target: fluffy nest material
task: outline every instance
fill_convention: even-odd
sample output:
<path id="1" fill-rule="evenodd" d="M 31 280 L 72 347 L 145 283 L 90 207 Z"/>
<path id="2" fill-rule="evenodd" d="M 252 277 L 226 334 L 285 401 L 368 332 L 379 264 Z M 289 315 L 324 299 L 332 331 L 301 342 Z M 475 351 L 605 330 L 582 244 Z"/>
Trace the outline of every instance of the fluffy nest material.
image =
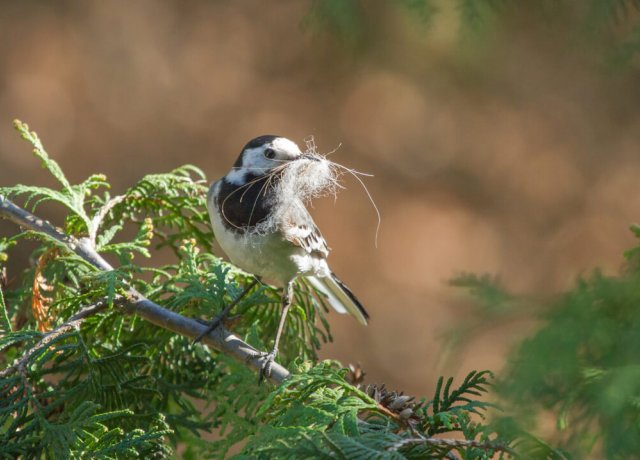
<path id="1" fill-rule="evenodd" d="M 285 222 L 304 222 L 309 220 L 306 204 L 310 203 L 312 199 L 329 195 L 336 195 L 338 188 L 342 188 L 339 183 L 339 178 L 342 174 L 341 166 L 328 160 L 322 155 L 318 154 L 314 146 L 308 143 L 304 158 L 289 161 L 271 172 L 273 179 L 270 178 L 267 182 L 265 193 L 269 195 L 272 202 L 274 211 L 263 221 L 257 225 L 252 233 L 265 234 L 272 232 Z"/>

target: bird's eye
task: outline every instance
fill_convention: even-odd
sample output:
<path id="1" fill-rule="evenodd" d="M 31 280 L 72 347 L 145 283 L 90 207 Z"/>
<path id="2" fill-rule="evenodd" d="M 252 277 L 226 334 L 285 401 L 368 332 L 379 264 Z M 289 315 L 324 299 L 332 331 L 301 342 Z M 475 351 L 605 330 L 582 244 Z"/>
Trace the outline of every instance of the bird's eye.
<path id="1" fill-rule="evenodd" d="M 264 153 L 265 157 L 269 159 L 273 159 L 275 156 L 275 152 L 273 149 L 269 148 L 264 151 Z"/>

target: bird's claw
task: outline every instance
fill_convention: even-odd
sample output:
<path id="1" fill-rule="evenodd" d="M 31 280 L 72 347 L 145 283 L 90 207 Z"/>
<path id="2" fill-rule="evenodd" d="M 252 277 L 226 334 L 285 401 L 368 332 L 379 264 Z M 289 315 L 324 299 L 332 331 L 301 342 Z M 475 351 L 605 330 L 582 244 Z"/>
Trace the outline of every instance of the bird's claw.
<path id="1" fill-rule="evenodd" d="M 259 385 L 266 379 L 270 378 L 271 374 L 272 366 L 275 360 L 277 354 L 277 350 L 275 349 L 270 352 L 255 352 L 248 356 L 247 361 L 250 361 L 258 359 L 262 360 L 261 367 L 259 373 Z"/>
<path id="2" fill-rule="evenodd" d="M 220 315 L 216 315 L 213 320 L 209 322 L 199 319 L 195 320 L 207 326 L 207 329 L 199 335 L 192 341 L 192 345 L 197 343 L 201 341 L 203 337 L 207 335 L 216 329 L 223 323 L 224 317 Z"/>

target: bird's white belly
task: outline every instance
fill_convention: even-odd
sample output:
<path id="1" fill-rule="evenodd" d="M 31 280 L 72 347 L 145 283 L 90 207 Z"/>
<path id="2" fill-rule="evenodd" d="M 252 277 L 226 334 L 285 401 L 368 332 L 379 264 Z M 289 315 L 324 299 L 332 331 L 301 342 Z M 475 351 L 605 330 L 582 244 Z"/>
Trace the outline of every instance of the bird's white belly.
<path id="1" fill-rule="evenodd" d="M 298 250 L 276 233 L 266 235 L 246 233 L 242 234 L 230 231 L 223 223 L 217 212 L 211 214 L 212 225 L 216 239 L 232 263 L 248 272 L 271 280 L 283 285 L 305 271 L 304 267 L 299 266 L 301 255 Z"/>

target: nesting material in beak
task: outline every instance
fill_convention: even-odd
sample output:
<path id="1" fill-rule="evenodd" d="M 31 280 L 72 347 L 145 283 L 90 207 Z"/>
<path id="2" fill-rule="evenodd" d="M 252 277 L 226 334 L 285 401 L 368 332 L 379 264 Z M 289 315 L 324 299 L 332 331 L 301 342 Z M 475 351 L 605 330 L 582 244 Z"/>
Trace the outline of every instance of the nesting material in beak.
<path id="1" fill-rule="evenodd" d="M 341 170 L 323 156 L 312 150 L 307 150 L 297 159 L 290 161 L 273 173 L 278 175 L 270 184 L 273 189 L 270 194 L 274 200 L 278 200 L 278 205 L 271 208 L 277 210 L 264 221 L 257 225 L 252 233 L 266 234 L 274 231 L 277 222 L 300 219 L 308 214 L 305 205 L 313 199 L 328 195 L 335 195 L 340 186 L 338 180 L 342 174 Z"/>

